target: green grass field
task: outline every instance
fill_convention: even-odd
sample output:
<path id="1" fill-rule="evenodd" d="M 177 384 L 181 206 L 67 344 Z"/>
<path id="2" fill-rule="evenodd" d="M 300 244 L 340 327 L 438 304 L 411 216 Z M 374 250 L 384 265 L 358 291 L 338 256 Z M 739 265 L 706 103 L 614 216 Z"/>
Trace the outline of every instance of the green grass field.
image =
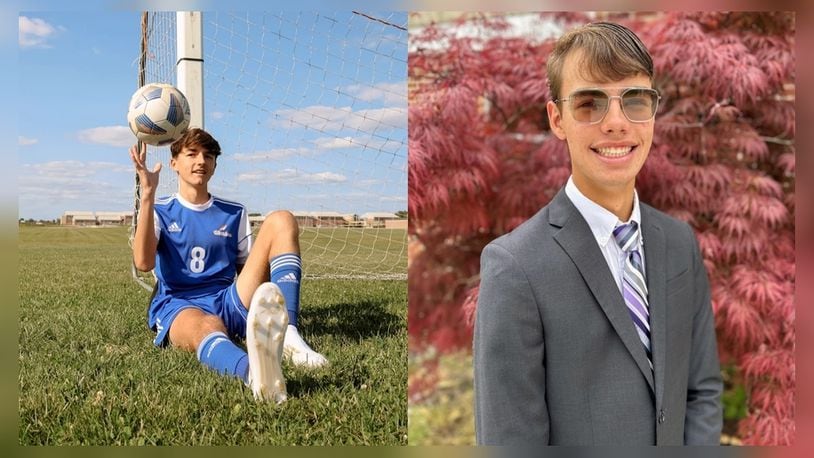
<path id="1" fill-rule="evenodd" d="M 254 402 L 251 391 L 238 380 L 220 376 L 202 366 L 191 352 L 155 348 L 145 318 L 149 294 L 129 274 L 130 257 L 126 228 L 19 227 L 19 272 L 18 289 L 20 308 L 19 349 L 19 443 L 26 445 L 178 444 L 199 445 L 320 444 L 380 444 L 403 445 L 407 443 L 407 395 L 406 281 L 358 280 L 315 280 L 303 282 L 300 325 L 303 336 L 332 362 L 328 367 L 312 371 L 284 365 L 290 401 L 280 406 Z"/>

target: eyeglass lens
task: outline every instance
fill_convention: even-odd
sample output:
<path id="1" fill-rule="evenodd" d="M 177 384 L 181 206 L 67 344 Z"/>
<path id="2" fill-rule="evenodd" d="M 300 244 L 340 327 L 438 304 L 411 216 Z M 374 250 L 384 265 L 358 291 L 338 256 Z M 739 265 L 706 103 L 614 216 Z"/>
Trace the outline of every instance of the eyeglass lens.
<path id="1" fill-rule="evenodd" d="M 648 121 L 654 116 L 658 101 L 658 95 L 656 90 L 631 88 L 624 91 L 621 96 L 615 96 L 611 97 L 603 91 L 595 89 L 587 89 L 574 92 L 569 98 L 575 120 L 580 122 L 595 123 L 603 119 L 609 108 L 610 98 L 620 98 L 623 112 L 630 121 Z"/>

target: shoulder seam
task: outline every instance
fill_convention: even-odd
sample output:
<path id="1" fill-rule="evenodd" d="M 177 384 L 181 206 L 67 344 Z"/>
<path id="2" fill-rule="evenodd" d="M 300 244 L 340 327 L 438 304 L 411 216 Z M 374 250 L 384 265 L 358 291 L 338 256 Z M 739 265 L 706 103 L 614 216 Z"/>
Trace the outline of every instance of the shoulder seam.
<path id="1" fill-rule="evenodd" d="M 157 198 L 155 201 L 156 204 L 165 204 L 170 202 L 173 200 L 175 200 L 176 196 L 172 195 L 168 196 Z"/>
<path id="2" fill-rule="evenodd" d="M 228 200 L 213 196 L 213 201 L 215 201 L 229 205 L 231 205 L 245 209 L 244 205 L 238 202 Z"/>

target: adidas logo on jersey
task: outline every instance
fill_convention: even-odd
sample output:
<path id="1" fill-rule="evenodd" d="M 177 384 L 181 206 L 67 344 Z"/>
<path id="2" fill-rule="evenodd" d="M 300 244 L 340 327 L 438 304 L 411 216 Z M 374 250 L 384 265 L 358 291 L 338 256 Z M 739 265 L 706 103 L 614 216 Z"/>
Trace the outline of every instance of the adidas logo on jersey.
<path id="1" fill-rule="evenodd" d="M 169 231 L 167 232 L 179 232 L 182 230 L 180 226 L 176 223 L 178 222 L 173 221 L 169 226 L 167 230 Z"/>
<path id="2" fill-rule="evenodd" d="M 291 272 L 282 277 L 278 280 L 277 279 L 277 283 L 288 282 L 292 282 L 297 283 L 298 281 L 297 276 L 292 272 Z"/>
<path id="3" fill-rule="evenodd" d="M 232 237 L 232 234 L 227 231 L 227 225 L 223 225 L 223 226 L 213 232 L 213 234 L 217 236 L 228 237 Z"/>

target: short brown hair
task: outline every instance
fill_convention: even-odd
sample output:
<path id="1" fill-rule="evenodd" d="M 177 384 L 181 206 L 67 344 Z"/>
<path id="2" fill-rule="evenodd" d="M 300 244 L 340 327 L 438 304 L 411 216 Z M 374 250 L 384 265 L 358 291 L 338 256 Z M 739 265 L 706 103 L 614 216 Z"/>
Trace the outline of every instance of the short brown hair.
<path id="1" fill-rule="evenodd" d="M 211 154 L 218 156 L 221 154 L 220 145 L 209 133 L 202 129 L 198 128 L 191 128 L 186 130 L 182 136 L 171 144 L 170 148 L 173 159 L 186 147 L 195 146 L 201 147 Z"/>
<path id="2" fill-rule="evenodd" d="M 581 71 L 592 80 L 601 81 L 614 81 L 641 74 L 648 76 L 652 82 L 654 75 L 652 59 L 645 46 L 636 34 L 622 25 L 606 22 L 597 22 L 584 25 L 568 31 L 556 43 L 547 63 L 547 75 L 551 98 L 556 101 L 564 96 L 559 93 L 562 86 L 562 68 L 567 55 L 574 50 L 583 50 Z"/>

